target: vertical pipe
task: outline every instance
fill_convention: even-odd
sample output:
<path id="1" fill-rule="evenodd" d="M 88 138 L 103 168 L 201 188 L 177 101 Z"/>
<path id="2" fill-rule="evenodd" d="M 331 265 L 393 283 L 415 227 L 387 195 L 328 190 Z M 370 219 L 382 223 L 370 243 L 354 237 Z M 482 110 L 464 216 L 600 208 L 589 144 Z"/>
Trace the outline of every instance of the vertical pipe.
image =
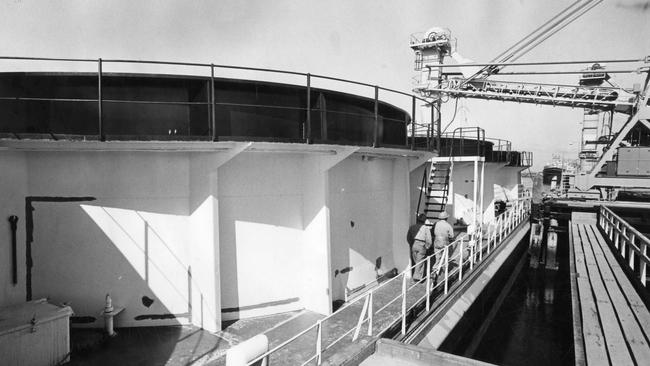
<path id="1" fill-rule="evenodd" d="M 373 141 L 373 147 L 378 147 L 379 145 L 379 130 L 378 126 L 379 122 L 379 114 L 378 112 L 379 106 L 378 102 L 379 90 L 378 86 L 375 86 L 374 89 L 375 93 L 374 106 L 374 120 Z"/>
<path id="2" fill-rule="evenodd" d="M 480 191 L 479 195 L 480 203 L 479 215 L 480 221 L 479 225 L 481 229 L 481 234 L 484 222 L 484 190 L 485 162 L 485 158 L 484 158 L 481 165 L 480 184 Z"/>
<path id="3" fill-rule="evenodd" d="M 306 111 L 306 121 L 305 134 L 307 144 L 312 144 L 311 121 L 311 75 L 309 72 L 307 75 L 307 82 Z"/>
<path id="4" fill-rule="evenodd" d="M 439 152 L 441 141 L 441 110 L 442 102 L 440 94 L 437 101 L 437 113 L 436 136 L 436 148 Z M 439 55 L 438 60 L 441 65 L 443 64 L 444 54 L 445 51 L 441 48 L 439 50 Z M 442 71 L 439 67 L 438 78 L 438 85 L 441 85 L 443 80 Z"/>
<path id="5" fill-rule="evenodd" d="M 8 219 L 10 224 L 11 236 L 11 244 L 12 266 L 12 284 L 15 285 L 18 283 L 17 274 L 17 234 L 16 236 L 18 217 L 12 214 Z"/>
<path id="6" fill-rule="evenodd" d="M 478 180 L 479 176 L 478 171 L 478 157 L 474 160 L 473 183 L 473 217 L 472 222 L 474 229 L 472 236 L 474 238 L 476 237 L 477 229 L 477 221 L 478 198 L 479 200 L 478 193 Z"/>
<path id="7" fill-rule="evenodd" d="M 215 91 L 214 68 L 214 64 L 210 64 L 211 72 L 210 86 L 211 104 L 211 112 L 212 110 L 211 117 L 211 141 L 217 141 L 216 122 L 216 114 Z"/>
<path id="8" fill-rule="evenodd" d="M 430 116 L 431 121 L 430 126 L 431 124 L 432 138 L 435 134 L 435 131 L 437 131 L 435 119 L 435 111 L 434 104 L 432 101 L 431 106 L 431 118 Z M 438 135 L 438 139 L 435 145 L 438 152 L 440 155 L 440 140 Z"/>
<path id="9" fill-rule="evenodd" d="M 98 132 L 100 141 L 105 141 L 104 129 L 103 122 L 103 106 L 102 83 L 102 60 L 100 57 L 98 60 Z"/>
<path id="10" fill-rule="evenodd" d="M 415 135 L 416 107 L 416 98 L 413 94 L 412 99 L 412 108 L 411 129 L 411 150 L 415 150 Z"/>

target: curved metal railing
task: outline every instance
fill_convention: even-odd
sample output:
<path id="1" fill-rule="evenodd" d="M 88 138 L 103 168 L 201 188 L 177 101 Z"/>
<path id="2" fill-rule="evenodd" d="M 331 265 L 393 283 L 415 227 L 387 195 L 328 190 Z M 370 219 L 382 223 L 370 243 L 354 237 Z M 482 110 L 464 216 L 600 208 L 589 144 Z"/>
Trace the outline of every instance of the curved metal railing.
<path id="1" fill-rule="evenodd" d="M 104 71 L 104 67 L 108 64 L 153 65 L 193 67 L 201 69 L 205 72 L 213 91 L 215 80 L 215 71 L 219 69 L 239 70 L 288 75 L 302 77 L 304 81 L 297 85 L 305 87 L 306 91 L 305 105 L 300 106 L 260 105 L 253 104 L 242 106 L 258 108 L 287 108 L 297 110 L 305 113 L 305 121 L 303 135 L 304 143 L 312 143 L 312 112 L 319 112 L 323 109 L 311 108 L 313 83 L 316 80 L 332 81 L 361 87 L 374 94 L 374 98 L 370 99 L 374 104 L 374 113 L 368 114 L 349 113 L 352 116 L 372 119 L 373 127 L 372 146 L 380 146 L 379 125 L 381 119 L 405 124 L 405 129 L 410 123 L 410 131 L 406 132 L 406 140 L 402 146 L 416 149 L 416 126 L 425 122 L 416 120 L 416 105 L 418 101 L 430 105 L 429 101 L 414 94 L 358 81 L 316 74 L 267 68 L 229 65 L 209 63 L 176 62 L 147 60 L 109 59 L 22 57 L 6 56 L 0 56 L 0 60 L 12 61 L 34 61 L 94 64 L 97 70 L 93 73 L 97 79 L 97 98 L 55 98 L 6 96 L 0 98 L 4 100 L 36 100 L 58 102 L 97 103 L 97 133 L 99 141 L 106 141 L 106 135 L 102 107 L 107 103 L 126 103 L 153 104 L 170 106 L 177 105 L 193 105 L 207 107 L 209 116 L 209 136 L 212 141 L 217 141 L 216 115 L 215 110 L 219 105 L 236 105 L 232 103 L 218 103 L 213 92 L 208 93 L 206 100 L 202 101 L 142 100 L 109 99 L 105 97 L 105 87 L 102 83 L 102 78 L 109 74 Z M 406 97 L 410 99 L 411 105 L 411 121 L 399 120 L 380 115 L 380 103 L 388 103 L 380 99 L 380 93 L 395 97 Z M 347 113 L 338 111 L 327 110 L 326 113 Z M 56 139 L 55 133 L 49 132 L 52 137 Z"/>

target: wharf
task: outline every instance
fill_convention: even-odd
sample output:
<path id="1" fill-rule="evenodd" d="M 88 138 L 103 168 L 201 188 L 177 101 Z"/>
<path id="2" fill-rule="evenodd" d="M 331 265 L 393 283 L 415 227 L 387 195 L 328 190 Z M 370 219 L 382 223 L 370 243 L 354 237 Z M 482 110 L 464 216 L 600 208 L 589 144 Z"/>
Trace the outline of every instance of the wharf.
<path id="1" fill-rule="evenodd" d="M 596 214 L 584 213 L 573 213 L 570 229 L 570 256 L 572 301 L 573 305 L 575 365 L 622 365 L 645 364 L 650 358 L 650 312 L 617 260 L 608 243 L 601 233 L 596 223 Z"/>

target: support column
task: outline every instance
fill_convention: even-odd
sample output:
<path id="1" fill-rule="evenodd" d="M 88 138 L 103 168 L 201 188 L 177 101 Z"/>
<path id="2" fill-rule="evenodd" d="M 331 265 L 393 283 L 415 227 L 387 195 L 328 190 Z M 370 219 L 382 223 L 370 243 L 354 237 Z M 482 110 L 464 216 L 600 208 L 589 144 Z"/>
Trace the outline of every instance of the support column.
<path id="1" fill-rule="evenodd" d="M 304 173 L 303 188 L 303 247 L 299 257 L 301 266 L 299 275 L 300 297 L 302 304 L 306 309 L 323 314 L 330 314 L 332 310 L 332 283 L 330 235 L 329 170 L 355 152 L 358 148 L 342 147 L 337 149 L 335 155 L 325 155 L 305 156 L 302 169 Z"/>

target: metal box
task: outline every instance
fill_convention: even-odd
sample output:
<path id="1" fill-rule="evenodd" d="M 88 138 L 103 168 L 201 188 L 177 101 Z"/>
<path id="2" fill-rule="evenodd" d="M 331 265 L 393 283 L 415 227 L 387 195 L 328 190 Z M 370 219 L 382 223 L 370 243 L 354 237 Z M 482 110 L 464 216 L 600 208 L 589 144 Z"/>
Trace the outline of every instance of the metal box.
<path id="1" fill-rule="evenodd" d="M 70 349 L 69 324 L 69 318 L 72 313 L 71 308 L 66 306 L 62 307 L 48 303 L 44 298 L 14 306 L 0 308 L 0 346 L 1 364 L 6 366 L 43 365 L 57 365 L 68 361 Z"/>
<path id="2" fill-rule="evenodd" d="M 650 176 L 650 147 L 622 147 L 618 149 L 618 158 L 617 175 L 624 176 Z"/>

